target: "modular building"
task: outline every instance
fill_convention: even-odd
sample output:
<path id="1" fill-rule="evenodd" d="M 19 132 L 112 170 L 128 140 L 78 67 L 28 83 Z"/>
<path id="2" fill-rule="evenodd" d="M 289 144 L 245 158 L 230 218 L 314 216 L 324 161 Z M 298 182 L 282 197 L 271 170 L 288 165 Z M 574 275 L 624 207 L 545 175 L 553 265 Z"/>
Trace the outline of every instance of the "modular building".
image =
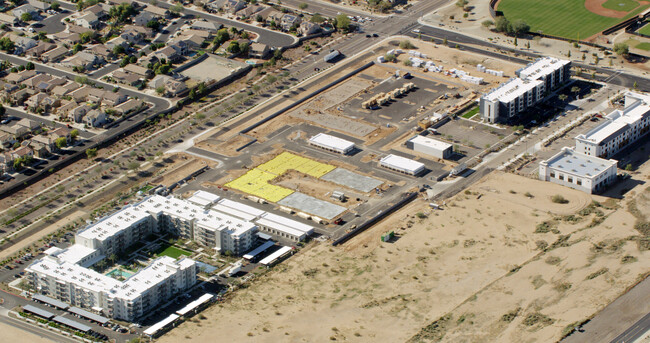
<path id="1" fill-rule="evenodd" d="M 435 157 L 443 159 L 449 158 L 453 153 L 453 148 L 452 144 L 451 144 L 434 139 L 418 135 L 410 139 L 406 142 L 406 146 L 411 149 L 415 151 L 421 152 Z"/>
<path id="2" fill-rule="evenodd" d="M 307 236 L 311 235 L 314 231 L 314 227 L 297 221 L 270 213 L 264 213 L 255 223 L 257 224 L 260 231 L 267 233 L 275 237 L 287 239 L 294 241 L 301 241 L 305 240 Z"/>
<path id="3" fill-rule="evenodd" d="M 379 165 L 382 167 L 405 174 L 414 176 L 419 174 L 423 172 L 425 168 L 424 164 L 410 159 L 391 154 L 384 157 L 380 160 Z"/>
<path id="4" fill-rule="evenodd" d="M 568 147 L 564 147 L 560 152 L 549 159 L 539 163 L 539 176 L 541 180 L 559 184 L 589 193 L 601 192 L 605 187 L 616 179 L 617 167 L 617 161 L 604 159 L 579 153 Z"/>
<path id="5" fill-rule="evenodd" d="M 621 110 L 615 110 L 609 114 L 604 118 L 604 122 L 586 133 L 578 135 L 575 139 L 576 145 L 576 151 L 587 155 L 608 158 L 635 142 L 650 131 L 650 96 L 646 94 L 642 94 L 633 92 L 628 92 L 625 96 L 625 107 Z"/>
<path id="6" fill-rule="evenodd" d="M 353 151 L 355 147 L 354 143 L 337 137 L 322 133 L 318 133 L 309 140 L 309 144 L 329 151 L 339 153 L 344 155 L 349 153 Z"/>

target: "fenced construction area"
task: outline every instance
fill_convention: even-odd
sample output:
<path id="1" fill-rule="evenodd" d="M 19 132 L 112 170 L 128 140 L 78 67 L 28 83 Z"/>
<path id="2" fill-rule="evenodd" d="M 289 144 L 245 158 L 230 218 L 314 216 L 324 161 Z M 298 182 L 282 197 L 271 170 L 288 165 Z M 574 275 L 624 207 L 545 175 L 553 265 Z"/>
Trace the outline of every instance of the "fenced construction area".
<path id="1" fill-rule="evenodd" d="M 530 32 L 540 32 L 547 35 L 556 36 L 576 40 L 584 40 L 606 29 L 638 14 L 650 6 L 645 1 L 641 3 L 633 0 L 552 0 L 539 1 L 533 0 L 502 0 L 497 4 L 497 9 L 502 12 L 508 20 L 512 22 L 519 19 L 523 20 L 530 25 Z"/>

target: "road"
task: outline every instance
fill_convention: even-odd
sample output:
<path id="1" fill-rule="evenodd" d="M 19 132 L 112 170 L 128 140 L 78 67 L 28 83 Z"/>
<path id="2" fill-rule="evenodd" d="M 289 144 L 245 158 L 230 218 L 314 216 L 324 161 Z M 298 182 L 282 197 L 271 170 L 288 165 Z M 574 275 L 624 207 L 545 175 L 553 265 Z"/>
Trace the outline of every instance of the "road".
<path id="1" fill-rule="evenodd" d="M 575 332 L 563 340 L 562 343 L 601 342 L 631 343 L 640 337 L 650 329 L 650 278 L 647 278 L 629 291 L 615 300 L 601 311 L 592 319 L 587 323 L 582 326 L 582 330 Z M 624 327 L 628 327 L 625 331 Z"/>
<path id="2" fill-rule="evenodd" d="M 20 320 L 9 317 L 3 314 L 0 314 L 0 322 L 22 330 L 49 340 L 53 342 L 70 343 L 80 343 L 77 340 L 61 335 L 40 327 Z"/>

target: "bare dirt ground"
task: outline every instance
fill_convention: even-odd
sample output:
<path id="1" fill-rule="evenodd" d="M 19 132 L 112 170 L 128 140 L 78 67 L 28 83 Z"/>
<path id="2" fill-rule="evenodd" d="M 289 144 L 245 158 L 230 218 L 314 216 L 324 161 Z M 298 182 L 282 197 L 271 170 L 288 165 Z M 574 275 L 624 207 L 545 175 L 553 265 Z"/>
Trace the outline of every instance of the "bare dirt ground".
<path id="1" fill-rule="evenodd" d="M 167 167 L 168 172 L 157 178 L 151 180 L 151 184 L 160 184 L 168 186 L 180 180 L 203 167 L 209 164 L 206 161 L 188 156 L 184 154 L 177 154 L 173 156 L 174 165 Z"/>
<path id="2" fill-rule="evenodd" d="M 0 332 L 2 332 L 2 338 L 4 342 L 13 342 L 20 341 L 34 343 L 51 343 L 52 341 L 35 334 L 14 327 L 10 325 L 4 323 L 0 323 Z"/>
<path id="3" fill-rule="evenodd" d="M 332 202 L 329 196 L 330 196 L 332 192 L 337 190 L 342 191 L 348 196 L 348 201 L 345 203 L 335 203 L 338 205 L 343 206 L 349 209 L 361 202 L 355 199 L 376 196 L 374 193 L 363 194 L 341 185 L 326 181 L 317 179 L 305 174 L 292 170 L 291 170 L 286 173 L 273 180 L 270 183 L 292 189 L 325 201 Z"/>
<path id="4" fill-rule="evenodd" d="M 650 199 L 650 192 L 643 184 L 628 192 L 624 200 L 612 200 L 511 174 L 495 173 L 447 201 L 444 210 L 431 212 L 421 200 L 413 203 L 341 247 L 332 247 L 326 243 L 313 243 L 222 303 L 205 311 L 206 320 L 201 323 L 184 323 L 161 338 L 161 342 L 203 341 L 216 336 L 239 342 L 321 342 L 328 341 L 363 342 L 436 341 L 459 342 L 509 341 L 544 342 L 559 340 L 566 325 L 588 318 L 614 299 L 650 269 L 649 251 L 640 251 L 636 241 L 639 234 L 634 228 L 635 215 L 650 212 L 650 202 L 637 198 Z M 394 229 L 398 237 L 393 243 L 380 243 L 380 235 Z M 562 194 L 569 202 L 565 204 L 552 203 L 551 196 Z M 599 201 L 601 206 L 590 205 L 593 199 Z M 422 212 L 427 218 L 419 219 L 416 212 Z M 650 174 L 647 167 L 642 178 Z"/>

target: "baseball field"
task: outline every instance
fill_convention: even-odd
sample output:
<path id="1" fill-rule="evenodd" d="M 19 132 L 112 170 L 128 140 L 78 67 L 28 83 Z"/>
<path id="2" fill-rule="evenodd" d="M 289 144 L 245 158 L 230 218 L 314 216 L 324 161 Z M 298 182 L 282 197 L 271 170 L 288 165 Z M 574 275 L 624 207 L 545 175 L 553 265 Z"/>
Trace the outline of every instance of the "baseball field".
<path id="1" fill-rule="evenodd" d="M 502 0 L 498 3 L 497 10 L 502 11 L 510 21 L 521 19 L 530 25 L 532 32 L 541 32 L 545 34 L 567 38 L 584 40 L 614 25 L 639 13 L 649 7 L 650 3 L 645 1 L 638 2 L 634 0 L 547 0 L 543 1 L 531 0 Z"/>

